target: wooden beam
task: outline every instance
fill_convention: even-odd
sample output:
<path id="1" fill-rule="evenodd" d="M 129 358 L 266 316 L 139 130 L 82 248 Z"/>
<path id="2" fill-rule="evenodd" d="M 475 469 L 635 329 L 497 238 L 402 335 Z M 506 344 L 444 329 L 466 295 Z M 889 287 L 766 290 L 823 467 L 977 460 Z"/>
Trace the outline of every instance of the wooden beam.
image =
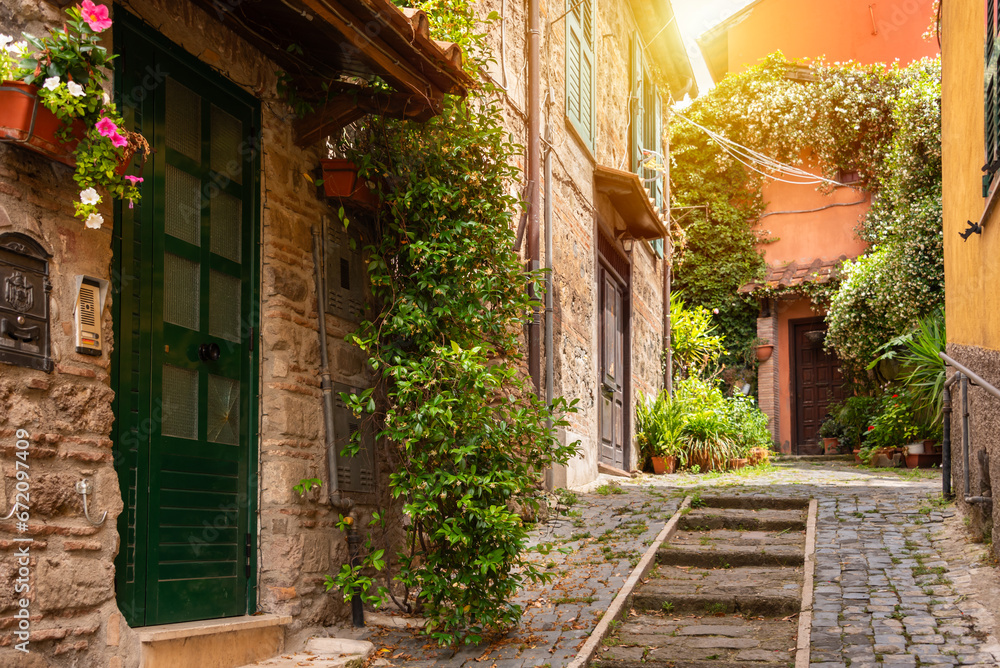
<path id="1" fill-rule="evenodd" d="M 326 0 L 297 0 L 342 34 L 351 36 L 353 44 L 365 57 L 384 71 L 388 79 L 415 94 L 423 96 L 430 96 L 429 86 L 424 76 L 399 60 L 394 53 L 379 40 L 372 38 L 362 22 L 346 12 L 341 13 L 334 10 Z M 382 29 L 389 28 L 383 20 Z"/>
<path id="2" fill-rule="evenodd" d="M 423 122 L 440 113 L 442 106 L 442 99 L 402 93 L 380 92 L 349 84 L 341 84 L 326 103 L 321 108 L 299 120 L 295 124 L 295 141 L 298 146 L 305 147 L 313 144 L 367 114 L 381 115 L 393 118 L 414 120 Z"/>

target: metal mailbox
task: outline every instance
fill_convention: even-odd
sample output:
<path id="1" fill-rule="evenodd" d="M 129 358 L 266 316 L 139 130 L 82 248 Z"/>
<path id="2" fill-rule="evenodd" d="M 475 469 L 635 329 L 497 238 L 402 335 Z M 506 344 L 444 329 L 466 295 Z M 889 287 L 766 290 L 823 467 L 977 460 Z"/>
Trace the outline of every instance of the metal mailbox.
<path id="1" fill-rule="evenodd" d="M 16 233 L 0 234 L 0 362 L 52 372 L 53 364 L 50 355 L 50 335 L 49 298 L 51 290 L 48 263 L 49 255 L 39 243 L 24 234 Z"/>

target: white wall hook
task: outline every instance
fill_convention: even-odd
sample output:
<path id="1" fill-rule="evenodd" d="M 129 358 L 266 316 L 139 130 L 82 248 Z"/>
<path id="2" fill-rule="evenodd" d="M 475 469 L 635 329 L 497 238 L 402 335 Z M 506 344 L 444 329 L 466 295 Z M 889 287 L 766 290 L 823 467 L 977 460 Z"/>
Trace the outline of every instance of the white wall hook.
<path id="1" fill-rule="evenodd" d="M 99 521 L 95 521 L 90 517 L 89 513 L 87 497 L 93 490 L 93 485 L 87 478 L 76 482 L 76 491 L 82 495 L 83 499 L 84 513 L 87 520 L 94 526 L 100 526 L 105 522 L 108 511 L 104 511 L 104 513 Z"/>

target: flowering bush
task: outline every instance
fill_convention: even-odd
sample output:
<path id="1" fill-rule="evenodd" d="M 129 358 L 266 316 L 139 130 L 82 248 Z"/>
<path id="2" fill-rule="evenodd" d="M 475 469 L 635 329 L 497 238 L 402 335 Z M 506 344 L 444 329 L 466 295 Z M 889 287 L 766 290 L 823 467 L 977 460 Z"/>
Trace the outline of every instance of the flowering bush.
<path id="1" fill-rule="evenodd" d="M 97 188 L 102 188 L 113 197 L 128 201 L 130 206 L 140 198 L 141 177 L 119 174 L 119 167 L 137 152 L 148 153 L 148 145 L 142 136 L 124 129 L 123 121 L 103 87 L 107 80 L 106 68 L 114 57 L 99 42 L 99 34 L 111 26 L 108 7 L 84 0 L 82 4 L 66 9 L 67 19 L 62 28 L 40 38 L 25 34 L 22 41 L 15 42 L 11 36 L 0 35 L 0 79 L 39 85 L 38 97 L 42 104 L 65 124 L 59 138 L 70 141 L 82 123 L 83 135 L 75 149 L 76 168 L 74 179 L 81 188 L 79 201 L 75 205 L 75 214 L 91 228 L 99 228 L 104 222 L 97 208 L 103 198 Z"/>

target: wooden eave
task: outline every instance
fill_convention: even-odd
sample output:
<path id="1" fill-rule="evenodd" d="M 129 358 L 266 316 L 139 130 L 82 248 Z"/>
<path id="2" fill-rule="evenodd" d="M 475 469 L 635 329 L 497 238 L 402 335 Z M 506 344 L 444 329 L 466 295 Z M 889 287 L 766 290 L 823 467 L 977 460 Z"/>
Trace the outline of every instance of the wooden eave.
<path id="1" fill-rule="evenodd" d="M 627 233 L 635 239 L 648 241 L 667 237 L 668 231 L 665 224 L 637 174 L 599 165 L 595 169 L 595 187 L 597 192 L 606 196 L 624 221 Z"/>
<path id="2" fill-rule="evenodd" d="M 697 95 L 698 89 L 693 70 L 670 0 L 629 0 L 638 25 L 642 40 L 653 60 L 667 78 L 672 94 L 681 98 L 687 92 L 693 99 Z"/>
<path id="3" fill-rule="evenodd" d="M 297 144 L 307 145 L 321 138 L 323 129 L 335 129 L 324 118 L 338 122 L 347 116 L 340 110 L 358 98 L 370 103 L 363 113 L 373 113 L 374 109 L 402 109 L 401 118 L 428 117 L 440 112 L 442 97 L 447 94 L 465 95 L 473 80 L 462 70 L 462 51 L 457 45 L 431 39 L 427 16 L 419 10 L 398 8 L 389 0 L 244 0 L 238 3 L 220 3 L 216 0 L 192 0 L 271 59 L 290 76 L 300 98 L 319 102 L 319 111 L 311 116 L 311 125 L 300 122 L 297 127 Z M 378 78 L 393 90 L 382 93 L 367 91 L 366 83 Z M 425 108 L 420 113 L 415 110 L 421 103 Z M 324 109 L 331 112 L 327 117 L 321 116 Z"/>

